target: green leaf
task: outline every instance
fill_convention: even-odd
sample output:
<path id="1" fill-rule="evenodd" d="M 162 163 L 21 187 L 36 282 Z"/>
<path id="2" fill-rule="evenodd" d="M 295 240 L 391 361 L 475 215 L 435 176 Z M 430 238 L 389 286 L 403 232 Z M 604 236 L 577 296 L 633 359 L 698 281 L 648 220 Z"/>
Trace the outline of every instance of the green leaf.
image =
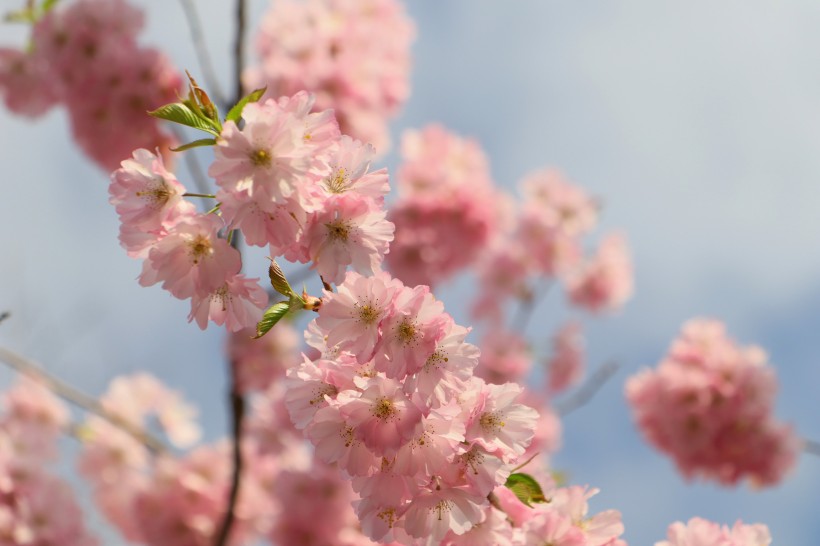
<path id="1" fill-rule="evenodd" d="M 43 14 L 47 13 L 57 4 L 59 0 L 44 0 L 42 4 L 40 9 Z"/>
<path id="2" fill-rule="evenodd" d="M 524 473 L 512 473 L 506 481 L 505 486 L 513 492 L 519 500 L 528 506 L 532 506 L 532 503 L 541 503 L 548 502 L 541 487 L 533 477 Z"/>
<path id="3" fill-rule="evenodd" d="M 177 152 L 181 152 L 187 150 L 198 147 L 208 146 L 212 146 L 216 144 L 216 138 L 207 138 L 205 139 L 200 139 L 180 146 L 175 148 L 171 148 L 171 151 Z"/>
<path id="4" fill-rule="evenodd" d="M 279 293 L 286 297 L 290 297 L 294 294 L 293 290 L 289 284 L 284 273 L 281 268 L 274 259 L 271 258 L 271 264 L 269 268 L 269 277 L 273 288 Z"/>
<path id="5" fill-rule="evenodd" d="M 241 99 L 238 103 L 231 108 L 224 120 L 229 121 L 238 122 L 246 105 L 253 102 L 258 102 L 264 94 L 268 87 L 264 87 L 253 91 L 249 94 Z"/>
<path id="6" fill-rule="evenodd" d="M 195 128 L 212 134 L 218 138 L 218 133 L 214 131 L 209 122 L 199 116 L 187 106 L 182 103 L 170 103 L 159 108 L 153 111 L 148 112 L 151 116 L 170 121 L 183 125 Z"/>
<path id="7" fill-rule="evenodd" d="M 284 317 L 290 310 L 290 303 L 288 302 L 282 301 L 275 304 L 266 310 L 261 321 L 257 325 L 257 334 L 253 339 L 258 339 L 264 335 Z"/>

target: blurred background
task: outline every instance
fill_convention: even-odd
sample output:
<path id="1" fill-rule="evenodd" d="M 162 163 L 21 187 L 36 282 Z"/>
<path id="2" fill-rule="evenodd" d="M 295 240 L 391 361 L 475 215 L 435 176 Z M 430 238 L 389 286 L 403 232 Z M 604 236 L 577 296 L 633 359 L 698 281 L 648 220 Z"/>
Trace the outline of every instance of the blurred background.
<path id="1" fill-rule="evenodd" d="M 655 366 L 684 321 L 701 315 L 725 320 L 734 339 L 766 348 L 781 380 L 777 416 L 793 423 L 804 437 L 820 439 L 820 176 L 820 6 L 811 0 L 658 2 L 649 0 L 499 3 L 488 0 L 407 3 L 418 34 L 413 50 L 412 96 L 391 129 L 396 145 L 403 129 L 438 121 L 459 134 L 476 138 L 488 154 L 496 182 L 511 189 L 526 172 L 553 165 L 604 202 L 600 232 L 623 228 L 633 249 L 637 292 L 621 313 L 603 318 L 584 317 L 590 369 L 613 358 L 622 369 L 588 405 L 566 418 L 563 447 L 553 461 L 573 482 L 601 488 L 592 510 L 621 509 L 630 545 L 643 546 L 665 537 L 667 524 L 697 515 L 729 525 L 738 519 L 769 524 L 775 544 L 812 545 L 820 534 L 820 459 L 804 454 L 792 475 L 779 487 L 759 492 L 745 487 L 726 489 L 683 481 L 669 460 L 645 444 L 634 427 L 622 393 L 624 379 L 644 366 Z M 157 287 L 146 289 L 136 283 L 141 263 L 128 258 L 117 242 L 118 220 L 108 202 L 107 175 L 85 159 L 71 141 L 65 111 L 59 107 L 34 124 L 0 109 L 0 228 L 3 232 L 0 265 L 0 308 L 13 314 L 0 325 L 0 344 L 37 360 L 50 371 L 90 393 L 100 394 L 115 375 L 148 369 L 199 406 L 207 441 L 226 434 L 224 337 L 217 327 L 204 332 L 185 321 L 190 307 Z M 148 12 L 143 43 L 162 48 L 182 68 L 199 71 L 181 7 L 176 2 L 134 1 Z M 230 84 L 233 1 L 198 0 L 210 51 L 227 89 Z M 566 316 L 562 293 L 555 291 L 539 305 L 528 330 L 532 340 L 542 347 Z M 462 303 L 474 286 L 470 279 L 458 279 L 436 290 L 458 322 L 469 322 Z M 23 45 L 25 29 L 0 25 L 0 45 Z M 261 255 L 245 260 L 250 276 L 266 275 Z M 264 0 L 249 0 L 252 22 L 259 21 L 268 6 Z M 393 172 L 399 159 L 395 149 L 383 162 Z M 19 1 L 1 0 L 2 12 L 19 6 Z"/>

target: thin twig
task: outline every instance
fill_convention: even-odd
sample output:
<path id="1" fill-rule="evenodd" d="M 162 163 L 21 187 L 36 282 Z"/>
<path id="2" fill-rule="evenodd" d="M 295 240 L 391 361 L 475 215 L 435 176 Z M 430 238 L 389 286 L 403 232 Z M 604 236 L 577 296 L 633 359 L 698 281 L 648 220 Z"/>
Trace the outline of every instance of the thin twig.
<path id="1" fill-rule="evenodd" d="M 807 439 L 803 439 L 803 450 L 807 453 L 817 456 L 820 456 L 820 442 L 815 441 Z"/>
<path id="2" fill-rule="evenodd" d="M 196 157 L 195 153 L 188 151 L 186 152 L 181 152 L 184 158 L 187 167 L 199 194 L 210 195 L 212 190 L 209 186 L 205 173 Z M 186 139 L 184 132 L 175 124 L 170 126 L 177 140 L 181 143 Z"/>
<path id="3" fill-rule="evenodd" d="M 220 87 L 206 43 L 200 18 L 193 0 L 180 0 L 189 28 L 193 44 L 202 74 L 208 88 L 208 92 L 220 106 L 225 107 L 229 106 L 225 103 L 225 96 Z"/>
<path id="4" fill-rule="evenodd" d="M 244 70 L 245 48 L 246 16 L 246 0 L 237 0 L 236 23 L 236 38 L 234 50 L 234 66 L 235 88 L 233 100 L 230 104 L 237 104 L 243 95 L 242 74 Z"/>
<path id="5" fill-rule="evenodd" d="M 229 401 L 232 412 L 232 456 L 233 468 L 231 485 L 226 512 L 214 546 L 226 546 L 235 518 L 235 509 L 240 489 L 243 466 L 243 462 L 241 450 L 241 435 L 245 410 L 245 400 L 240 390 L 235 371 L 236 367 L 231 364 L 231 388 L 229 394 Z"/>
<path id="6" fill-rule="evenodd" d="M 168 451 L 163 442 L 137 426 L 108 410 L 96 399 L 49 374 L 31 361 L 7 349 L 0 347 L 0 359 L 10 367 L 44 386 L 60 397 L 77 406 L 106 420 L 112 424 L 128 433 L 154 453 L 162 453 Z"/>
<path id="7" fill-rule="evenodd" d="M 556 405 L 556 410 L 559 416 L 563 417 L 584 406 L 592 399 L 603 386 L 619 369 L 619 365 L 615 362 L 607 362 L 596 370 L 580 388 L 569 398 Z"/>
<path id="8" fill-rule="evenodd" d="M 3 311 L 5 312 L 0 313 L 0 323 L 4 321 L 10 317 L 11 315 L 11 313 L 7 311 Z"/>
<path id="9" fill-rule="evenodd" d="M 536 307 L 546 296 L 549 292 L 553 283 L 549 283 L 542 287 L 536 289 L 535 293 L 526 300 L 522 302 L 518 310 L 518 313 L 512 322 L 513 331 L 523 335 L 526 329 Z"/>

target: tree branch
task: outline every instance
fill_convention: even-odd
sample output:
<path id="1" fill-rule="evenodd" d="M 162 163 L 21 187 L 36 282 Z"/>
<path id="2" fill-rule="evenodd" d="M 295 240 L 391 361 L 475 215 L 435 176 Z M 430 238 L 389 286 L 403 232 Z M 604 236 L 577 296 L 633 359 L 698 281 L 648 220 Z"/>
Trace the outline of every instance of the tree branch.
<path id="1" fill-rule="evenodd" d="M 803 439 L 803 449 L 806 453 L 814 455 L 820 457 L 820 442 L 815 441 L 807 439 Z"/>
<path id="2" fill-rule="evenodd" d="M 225 107 L 229 106 L 225 103 L 225 96 L 220 87 L 206 43 L 200 19 L 193 0 L 180 0 L 188 25 L 198 62 L 210 94 L 220 106 Z"/>
<path id="3" fill-rule="evenodd" d="M 91 413 L 95 414 L 128 433 L 154 453 L 162 453 L 168 451 L 164 443 L 144 430 L 107 409 L 96 399 L 44 371 L 33 362 L 7 349 L 0 347 L 0 359 L 11 368 L 39 383 L 63 399 Z"/>
<path id="4" fill-rule="evenodd" d="M 235 84 L 234 99 L 231 104 L 235 104 L 243 97 L 242 73 L 244 70 L 245 48 L 246 16 L 246 0 L 237 0 L 236 23 L 236 38 L 234 50 L 234 70 Z"/>
<path id="5" fill-rule="evenodd" d="M 619 365 L 615 362 L 607 362 L 596 370 L 588 379 L 573 395 L 556 405 L 556 411 L 559 416 L 563 417 L 586 405 L 597 393 L 603 386 L 619 369 Z"/>
<path id="6" fill-rule="evenodd" d="M 236 367 L 231 362 L 231 387 L 228 398 L 232 412 L 232 456 L 233 468 L 231 485 L 226 512 L 214 546 L 227 546 L 231 529 L 235 520 L 235 508 L 239 494 L 243 467 L 243 462 L 241 450 L 241 435 L 245 410 L 245 400 L 239 389 L 238 379 L 235 371 Z"/>

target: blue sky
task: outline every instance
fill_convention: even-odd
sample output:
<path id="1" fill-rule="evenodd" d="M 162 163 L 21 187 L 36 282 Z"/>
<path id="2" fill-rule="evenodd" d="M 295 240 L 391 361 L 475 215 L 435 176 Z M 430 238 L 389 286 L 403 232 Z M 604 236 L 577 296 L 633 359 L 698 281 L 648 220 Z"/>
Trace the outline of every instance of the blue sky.
<path id="1" fill-rule="evenodd" d="M 809 0 L 660 2 L 656 0 L 519 1 L 512 3 L 461 0 L 446 2 L 414 2 L 407 8 L 418 24 L 411 98 L 392 130 L 396 141 L 402 129 L 439 121 L 459 133 L 477 138 L 487 151 L 497 183 L 511 188 L 526 172 L 545 166 L 557 166 L 604 201 L 603 228 L 624 228 L 634 249 L 637 297 L 617 316 L 588 322 L 590 366 L 614 357 L 624 368 L 588 406 L 567 418 L 563 451 L 554 460 L 576 482 L 602 488 L 594 509 L 613 507 L 623 512 L 630 544 L 644 546 L 662 538 L 669 522 L 698 515 L 729 524 L 738 518 L 770 525 L 776 544 L 809 545 L 819 536 L 820 460 L 805 455 L 783 486 L 761 492 L 684 483 L 668 460 L 644 444 L 633 427 L 621 391 L 627 374 L 657 362 L 684 321 L 697 315 L 725 319 L 734 338 L 766 347 L 781 379 L 778 413 L 809 437 L 820 438 L 820 404 L 815 390 L 820 381 L 820 153 L 820 32 L 820 5 Z M 13 318 L 0 325 L 0 343 L 38 359 L 59 375 L 96 394 L 117 374 L 148 368 L 200 405 L 208 439 L 225 431 L 222 336 L 186 323 L 187 307 L 158 288 L 138 287 L 139 263 L 127 258 L 116 241 L 117 220 L 107 201 L 107 178 L 69 143 L 65 113 L 57 109 L 35 124 L 0 111 L 0 179 L 6 192 L 0 203 L 5 255 L 0 262 L 0 308 L 12 310 Z M 178 4 L 143 0 L 150 24 L 144 41 L 165 48 L 180 67 L 198 69 Z M 218 72 L 228 78 L 231 1 L 199 1 Z M 554 293 L 540 306 L 529 328 L 530 336 L 541 345 L 565 315 L 560 294 Z M 438 292 L 462 322 L 457 302 L 472 286 L 457 280 Z M 20 29 L 2 26 L 0 43 L 21 43 Z M 250 1 L 255 21 L 267 2 Z M 385 162 L 392 170 L 397 160 L 393 153 Z"/>

